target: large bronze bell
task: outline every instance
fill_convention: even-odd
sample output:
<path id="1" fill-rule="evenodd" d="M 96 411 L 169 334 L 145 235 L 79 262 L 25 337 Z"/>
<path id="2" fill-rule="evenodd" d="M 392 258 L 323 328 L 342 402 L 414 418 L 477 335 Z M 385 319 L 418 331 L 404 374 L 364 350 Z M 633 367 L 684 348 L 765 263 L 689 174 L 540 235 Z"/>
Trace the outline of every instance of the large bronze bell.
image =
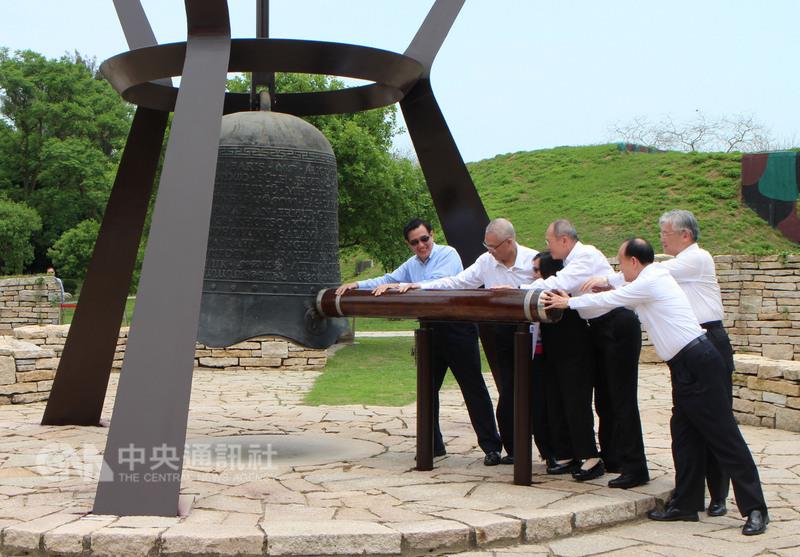
<path id="1" fill-rule="evenodd" d="M 261 335 L 279 335 L 309 347 L 320 348 L 333 345 L 346 326 L 344 320 L 323 318 L 315 312 L 315 295 L 322 288 L 338 285 L 340 281 L 338 254 L 338 196 L 336 160 L 329 142 L 314 126 L 292 115 L 261 110 L 223 116 L 209 235 L 198 336 L 198 341 L 209 346 L 222 347 Z"/>

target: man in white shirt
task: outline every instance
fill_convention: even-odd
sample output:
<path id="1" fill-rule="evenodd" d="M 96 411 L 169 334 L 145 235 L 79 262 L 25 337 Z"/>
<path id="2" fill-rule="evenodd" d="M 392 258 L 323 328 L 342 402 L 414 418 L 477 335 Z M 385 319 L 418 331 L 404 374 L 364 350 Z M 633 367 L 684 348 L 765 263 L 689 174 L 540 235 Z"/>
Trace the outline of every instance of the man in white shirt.
<path id="1" fill-rule="evenodd" d="M 453 276 L 419 282 L 398 285 L 400 291 L 404 292 L 410 289 L 475 289 L 483 285 L 487 288 L 510 285 L 514 287 L 533 280 L 533 259 L 537 251 L 518 244 L 514 228 L 511 222 L 501 217 L 490 222 L 486 229 L 483 244 L 487 251 L 483 254 L 468 268 Z M 496 356 L 500 379 L 498 387 L 499 397 L 496 412 L 500 435 L 507 454 L 500 462 L 504 464 L 513 464 L 513 418 L 514 414 L 513 353 L 513 334 L 516 329 L 515 325 L 494 325 L 494 332 Z"/>
<path id="2" fill-rule="evenodd" d="M 693 214 L 685 210 L 673 210 L 663 213 L 659 220 L 661 241 L 664 252 L 675 257 L 659 264 L 667 269 L 685 293 L 696 316 L 707 336 L 721 354 L 729 373 L 726 377 L 726 393 L 732 405 L 732 374 L 734 370 L 733 350 L 727 333 L 723 325 L 724 313 L 720 289 L 716 276 L 714 260 L 710 254 L 698 246 L 699 226 Z M 727 513 L 726 503 L 729 489 L 729 477 L 716 460 L 711 451 L 707 451 L 706 480 L 711 500 L 706 512 L 711 516 L 721 516 Z M 597 277 L 587 282 L 581 290 L 587 291 L 593 289 L 602 290 L 604 286 L 617 287 L 625 283 L 621 272 L 607 277 Z"/>
<path id="3" fill-rule="evenodd" d="M 641 348 L 641 328 L 636 315 L 630 310 L 621 307 L 577 309 L 580 317 L 587 321 L 589 343 L 596 369 L 585 373 L 596 372 L 595 391 L 595 406 L 600 420 L 598 433 L 602 458 L 587 458 L 572 476 L 579 481 L 594 479 L 607 471 L 620 472 L 619 476 L 608 482 L 609 487 L 627 489 L 647 483 L 649 479 L 638 405 L 638 360 Z M 581 287 L 593 276 L 610 274 L 612 270 L 605 256 L 593 246 L 582 244 L 573 225 L 568 220 L 556 220 L 548 226 L 545 239 L 554 258 L 564 260 L 564 268 L 551 277 L 524 284 L 520 288 L 559 289 L 575 296 L 581 296 Z"/>
<path id="4" fill-rule="evenodd" d="M 709 252 L 700 248 L 697 243 L 700 233 L 697 221 L 691 212 L 683 210 L 675 210 L 664 213 L 659 219 L 660 229 L 660 238 L 664 252 L 675 257 L 661 264 L 667 268 L 686 294 L 702 328 L 706 330 L 706 335 L 718 350 L 729 372 L 726 376 L 726 392 L 732 405 L 732 376 L 734 369 L 733 349 L 723 324 L 724 314 L 720 288 L 717 280 L 714 261 Z M 727 513 L 726 504 L 729 487 L 729 476 L 721 467 L 711 451 L 706 451 L 706 481 L 710 496 L 710 503 L 706 512 L 712 516 L 721 516 Z"/>
<path id="5" fill-rule="evenodd" d="M 654 257 L 652 246 L 643 239 L 633 238 L 623 243 L 619 251 L 620 267 L 628 284 L 617 290 L 574 297 L 552 293 L 544 294 L 545 308 L 606 309 L 625 306 L 634 308 L 645 327 L 659 356 L 666 361 L 670 369 L 673 395 L 673 412 L 670 424 L 674 462 L 676 472 L 675 489 L 667 509 L 648 512 L 648 518 L 660 521 L 698 521 L 697 512 L 703 509 L 705 452 L 707 446 L 731 476 L 737 505 L 747 520 L 742 531 L 744 535 L 762 534 L 766 529 L 769 519 L 756 465 L 736 423 L 724 386 L 729 373 L 722 358 L 699 324 L 686 295 L 665 267 L 652 264 Z"/>

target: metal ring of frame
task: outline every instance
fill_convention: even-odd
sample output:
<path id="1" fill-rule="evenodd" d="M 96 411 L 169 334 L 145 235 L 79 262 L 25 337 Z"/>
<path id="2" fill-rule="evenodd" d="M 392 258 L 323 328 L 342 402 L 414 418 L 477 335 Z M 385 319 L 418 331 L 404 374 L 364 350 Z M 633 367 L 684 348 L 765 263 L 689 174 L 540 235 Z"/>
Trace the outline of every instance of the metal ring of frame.
<path id="1" fill-rule="evenodd" d="M 548 323 L 553 322 L 549 318 L 547 314 L 546 310 L 544 306 L 544 298 L 540 295 L 537 300 L 537 311 L 539 318 L 541 322 Z M 539 291 L 542 292 L 544 291 Z"/>
<path id="2" fill-rule="evenodd" d="M 273 110 L 300 116 L 346 113 L 387 106 L 400 101 L 425 71 L 421 63 L 407 56 L 375 48 L 331 42 L 278 39 L 232 39 L 228 71 L 285 72 L 332 75 L 374 81 L 372 84 L 331 91 L 300 93 L 276 94 L 273 103 Z M 179 88 L 153 81 L 181 75 L 185 58 L 186 42 L 180 42 L 137 49 L 117 55 L 105 61 L 100 69 L 116 91 L 128 101 L 139 106 L 165 111 L 173 111 Z M 249 110 L 249 93 L 225 93 L 225 113 Z"/>
<path id="3" fill-rule="evenodd" d="M 340 303 L 341 301 L 341 295 L 337 294 L 335 298 L 335 307 L 337 312 L 340 317 L 343 317 L 344 315 L 342 311 Z"/>
<path id="4" fill-rule="evenodd" d="M 315 307 L 317 312 L 321 315 L 323 314 L 322 307 L 322 298 L 325 293 L 328 289 L 321 289 L 317 294 L 315 302 Z"/>
<path id="5" fill-rule="evenodd" d="M 525 317 L 529 321 L 534 321 L 531 311 L 530 306 L 530 302 L 532 297 L 536 291 L 530 288 L 526 293 L 523 303 L 523 308 Z"/>

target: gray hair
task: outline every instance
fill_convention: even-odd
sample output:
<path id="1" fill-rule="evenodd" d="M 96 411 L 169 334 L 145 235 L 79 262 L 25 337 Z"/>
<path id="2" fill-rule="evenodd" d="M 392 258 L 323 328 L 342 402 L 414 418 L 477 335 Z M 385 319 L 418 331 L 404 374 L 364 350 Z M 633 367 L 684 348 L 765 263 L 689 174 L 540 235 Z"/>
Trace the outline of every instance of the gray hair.
<path id="1" fill-rule="evenodd" d="M 516 234 L 514 228 L 511 222 L 504 218 L 495 218 L 487 226 L 485 232 L 487 233 L 493 233 L 499 239 L 505 240 L 508 239 L 516 239 Z"/>
<path id="2" fill-rule="evenodd" d="M 663 213 L 659 219 L 659 226 L 663 226 L 667 224 L 671 225 L 673 231 L 687 231 L 691 234 L 692 238 L 695 242 L 699 239 L 700 232 L 698 223 L 694 215 L 689 210 L 684 210 L 676 209 Z"/>
<path id="3" fill-rule="evenodd" d="M 577 231 L 570 221 L 563 219 L 559 219 L 550 224 L 553 228 L 553 233 L 556 238 L 566 236 L 573 240 L 578 241 L 578 236 Z"/>

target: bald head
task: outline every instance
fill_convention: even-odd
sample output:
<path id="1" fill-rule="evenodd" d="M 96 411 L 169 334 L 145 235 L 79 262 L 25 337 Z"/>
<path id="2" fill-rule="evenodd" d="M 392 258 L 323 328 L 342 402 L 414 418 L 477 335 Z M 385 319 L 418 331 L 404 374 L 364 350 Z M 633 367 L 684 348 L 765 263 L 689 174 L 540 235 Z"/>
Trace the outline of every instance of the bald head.
<path id="1" fill-rule="evenodd" d="M 651 244 L 642 238 L 633 237 L 626 240 L 620 247 L 618 254 L 620 268 L 627 282 L 631 282 L 636 279 L 645 267 L 654 262 L 654 251 Z"/>

